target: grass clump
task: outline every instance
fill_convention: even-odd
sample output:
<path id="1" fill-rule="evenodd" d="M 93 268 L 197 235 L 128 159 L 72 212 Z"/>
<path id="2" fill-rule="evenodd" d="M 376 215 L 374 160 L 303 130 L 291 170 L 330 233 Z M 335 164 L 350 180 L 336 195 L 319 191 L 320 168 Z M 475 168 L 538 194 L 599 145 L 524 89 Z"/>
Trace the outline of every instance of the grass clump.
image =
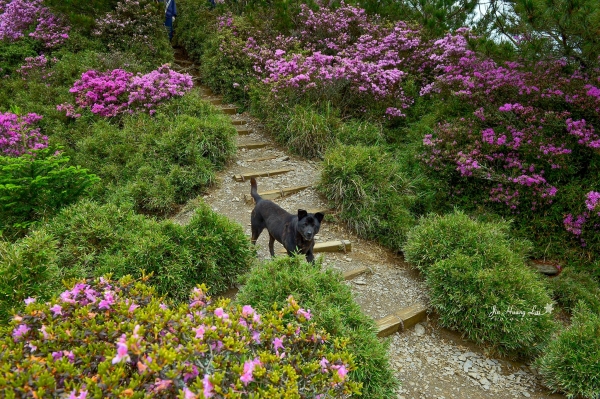
<path id="1" fill-rule="evenodd" d="M 488 262 L 495 264 L 515 262 L 519 259 L 523 259 L 532 246 L 527 240 L 512 240 L 509 235 L 510 223 L 504 221 L 492 222 L 481 222 L 474 219 L 460 210 L 456 210 L 452 213 L 444 215 L 430 214 L 420 219 L 418 225 L 408 232 L 406 242 L 403 246 L 403 250 L 406 260 L 424 272 L 436 262 L 450 258 L 458 252 L 470 256 L 480 256 Z"/>
<path id="2" fill-rule="evenodd" d="M 0 241 L 0 324 L 6 322 L 12 313 L 12 309 L 21 309 L 24 305 L 24 300 L 31 296 L 37 297 L 44 300 L 48 299 L 60 288 L 62 275 L 57 263 L 56 240 L 50 234 L 40 231 L 36 231 L 15 243 Z"/>
<path id="3" fill-rule="evenodd" d="M 222 169 L 235 152 L 235 129 L 224 115 L 217 114 L 212 106 L 194 94 L 189 99 L 175 100 L 160 109 L 155 116 L 143 114 L 124 117 L 122 129 L 104 120 L 95 123 L 90 134 L 77 142 L 75 146 L 74 160 L 100 176 L 105 183 L 95 195 L 102 196 L 118 191 L 131 198 L 138 211 L 156 214 L 167 214 L 214 182 L 216 170 Z M 187 115 L 196 103 L 199 108 Z"/>
<path id="4" fill-rule="evenodd" d="M 261 312 L 269 309 L 276 303 L 282 305 L 291 294 L 303 308 L 310 309 L 317 326 L 338 339 L 347 338 L 349 342 L 347 349 L 354 357 L 356 369 L 349 374 L 352 380 L 363 383 L 362 395 L 368 398 L 388 398 L 395 397 L 394 391 L 398 384 L 393 375 L 386 350 L 386 345 L 377 339 L 374 322 L 368 317 L 364 315 L 352 297 L 350 289 L 344 284 L 340 274 L 331 270 L 321 270 L 319 265 L 308 264 L 300 257 L 282 257 L 257 266 L 246 276 L 244 286 L 238 294 L 236 301 L 241 304 L 250 304 Z"/>
<path id="5" fill-rule="evenodd" d="M 600 315 L 600 284 L 584 271 L 578 271 L 571 268 L 567 268 L 558 276 L 550 280 L 556 300 L 562 307 L 571 312 L 574 310 L 578 302 L 582 301 L 590 311 Z"/>
<path id="6" fill-rule="evenodd" d="M 529 357 L 539 354 L 548 342 L 555 328 L 552 312 L 552 301 L 544 285 L 533 270 L 526 268 L 522 262 L 496 263 L 480 254 L 470 255 L 458 253 L 437 262 L 427 270 L 427 283 L 430 289 L 431 305 L 439 315 L 440 325 L 460 331 L 464 336 L 478 344 L 487 346 L 492 353 L 513 357 Z"/>
<path id="7" fill-rule="evenodd" d="M 551 341 L 545 352 L 536 362 L 537 366 L 546 386 L 556 391 L 564 392 L 569 399 L 578 397 L 592 399 L 600 398 L 600 343 L 600 315 L 589 310 L 581 301 L 576 307 L 573 316 L 571 326 L 560 334 L 557 339 Z"/>
<path id="8" fill-rule="evenodd" d="M 83 201 L 65 209 L 44 227 L 44 232 L 56 238 L 57 244 L 57 263 L 59 268 L 79 277 L 98 277 L 111 272 L 116 278 L 127 275 L 139 277 L 144 273 L 154 273 L 148 282 L 155 286 L 159 294 L 183 301 L 195 285 L 210 282 L 211 288 L 217 292 L 227 289 L 249 266 L 253 253 L 249 243 L 240 227 L 223 216 L 216 214 L 206 205 L 200 205 L 189 223 L 183 227 L 168 220 L 159 222 L 152 218 L 137 214 L 129 207 L 110 204 L 100 205 L 91 201 Z"/>
<path id="9" fill-rule="evenodd" d="M 362 237 L 376 240 L 393 249 L 399 250 L 404 242 L 407 233 L 415 221 L 410 209 L 416 198 L 413 191 L 415 181 L 400 171 L 398 165 L 378 147 L 340 145 L 328 151 L 325 157 L 319 190 L 332 203 L 338 208 L 340 217 Z"/>

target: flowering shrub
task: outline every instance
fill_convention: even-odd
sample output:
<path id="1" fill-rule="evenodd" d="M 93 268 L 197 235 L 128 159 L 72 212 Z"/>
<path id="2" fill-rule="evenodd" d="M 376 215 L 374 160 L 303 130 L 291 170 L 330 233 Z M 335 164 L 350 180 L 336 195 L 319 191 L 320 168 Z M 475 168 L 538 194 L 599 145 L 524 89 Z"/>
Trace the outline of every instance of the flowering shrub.
<path id="1" fill-rule="evenodd" d="M 314 100 L 331 100 L 340 104 L 340 108 L 351 107 L 347 112 L 365 112 L 368 107 L 380 109 L 389 117 L 404 117 L 403 111 L 414 101 L 403 92 L 403 82 L 407 75 L 404 69 L 408 55 L 420 45 L 419 32 L 400 21 L 389 27 L 377 23 L 377 19 L 369 20 L 364 10 L 343 4 L 335 11 L 322 6 L 316 13 L 303 4 L 299 16 L 300 31 L 297 37 L 283 38 L 272 44 L 259 45 L 252 37 L 248 39 L 247 47 L 250 57 L 255 60 L 254 69 L 261 75 L 263 83 L 271 85 L 273 91 L 296 91 Z M 304 51 L 292 53 L 287 52 L 295 43 L 299 43 Z"/>
<path id="2" fill-rule="evenodd" d="M 48 137 L 41 134 L 39 128 L 33 128 L 32 125 L 41 120 L 42 116 L 34 113 L 30 113 L 24 116 L 18 115 L 10 112 L 0 113 L 0 154 L 11 156 L 19 156 L 23 154 L 29 153 L 33 150 L 45 148 L 48 146 Z"/>
<path id="3" fill-rule="evenodd" d="M 36 57 L 25 57 L 25 63 L 20 68 L 15 71 L 21 75 L 23 80 L 26 80 L 34 76 L 40 75 L 39 76 L 43 81 L 52 76 L 53 72 L 48 71 L 48 67 L 57 62 L 59 60 L 54 57 L 52 59 L 46 58 L 44 54 L 42 54 Z"/>
<path id="4" fill-rule="evenodd" d="M 164 10 L 152 0 L 124 0 L 117 3 L 115 9 L 96 21 L 97 25 L 92 34 L 101 38 L 111 50 L 120 49 L 129 49 L 133 43 L 142 45 L 154 51 L 156 45 L 154 42 L 155 36 L 159 33 L 165 33 L 163 25 L 163 20 Z"/>
<path id="5" fill-rule="evenodd" d="M 70 27 L 64 25 L 62 20 L 50 12 L 50 10 L 42 5 L 42 0 L 16 0 L 8 1 L 4 0 L 0 2 L 0 40 L 6 40 L 14 41 L 23 37 L 29 30 L 34 29 L 27 35 L 39 41 L 47 48 L 52 48 L 60 45 L 66 41 Z"/>
<path id="6" fill-rule="evenodd" d="M 132 114 L 136 112 L 149 111 L 150 114 L 154 114 L 156 106 L 174 96 L 182 96 L 193 87 L 191 75 L 183 74 L 170 70 L 169 65 L 163 65 L 158 69 L 144 75 L 136 75 L 121 69 L 103 72 L 92 70 L 83 73 L 80 80 L 76 81 L 70 90 L 75 96 L 76 105 L 80 108 L 89 109 L 92 113 L 107 117 L 111 117 L 126 112 Z M 66 112 L 67 116 L 78 117 L 72 104 L 60 104 L 57 109 Z"/>
<path id="7" fill-rule="evenodd" d="M 330 397 L 343 398 L 359 392 L 359 386 L 346 376 L 354 368 L 352 357 L 343 349 L 347 343 L 333 339 L 310 324 L 311 312 L 303 309 L 290 297 L 285 308 L 260 315 L 250 306 L 229 307 L 229 300 L 223 299 L 213 303 L 205 294 L 206 289 L 203 285 L 193 290 L 188 304 L 172 307 L 162 302 L 148 286 L 127 277 L 115 282 L 105 278 L 78 283 L 50 302 L 37 303 L 35 298 L 26 298 L 26 311 L 14 317 L 2 341 L 1 364 L 11 366 L 0 369 L 0 389 L 5 395 L 35 392 L 38 397 L 50 397 L 62 392 L 78 398 L 89 396 L 129 396 L 142 393 L 149 397 L 177 397 L 194 398 L 225 397 L 252 397 L 268 394 L 280 397 Z"/>

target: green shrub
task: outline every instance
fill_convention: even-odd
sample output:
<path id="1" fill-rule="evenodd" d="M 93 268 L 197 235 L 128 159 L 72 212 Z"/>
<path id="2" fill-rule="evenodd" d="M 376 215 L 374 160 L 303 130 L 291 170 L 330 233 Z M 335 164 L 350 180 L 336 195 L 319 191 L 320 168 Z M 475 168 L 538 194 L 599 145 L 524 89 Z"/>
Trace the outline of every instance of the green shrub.
<path id="1" fill-rule="evenodd" d="M 340 124 L 337 129 L 336 136 L 341 143 L 347 145 L 355 145 L 375 146 L 387 143 L 386 142 L 386 138 L 382 126 L 379 124 L 367 121 L 351 120 Z"/>
<path id="2" fill-rule="evenodd" d="M 535 273 L 519 262 L 515 262 L 493 265 L 482 255 L 468 255 L 457 253 L 450 257 L 439 261 L 429 268 L 427 275 L 427 283 L 430 289 L 431 305 L 439 315 L 440 324 L 445 327 L 457 330 L 469 339 L 479 344 L 488 346 L 491 352 L 514 357 L 520 356 L 527 357 L 539 354 L 549 340 L 555 327 L 552 313 L 552 301 L 543 284 Z"/>
<path id="3" fill-rule="evenodd" d="M 555 298 L 560 305 L 569 311 L 573 311 L 577 303 L 581 301 L 585 304 L 588 309 L 595 313 L 600 315 L 600 284 L 586 273 L 581 271 L 577 271 L 567 267 L 559 276 L 550 280 L 553 288 Z"/>
<path id="4" fill-rule="evenodd" d="M 241 273 L 246 271 L 253 257 L 252 249 L 240 226 L 215 213 L 206 205 L 201 205 L 188 225 L 181 226 L 167 220 L 159 222 L 152 218 L 134 213 L 132 209 L 111 204 L 99 205 L 90 201 L 82 201 L 76 205 L 66 208 L 44 227 L 44 231 L 55 237 L 58 243 L 58 264 L 61 269 L 80 277 L 97 277 L 111 272 L 116 278 L 126 275 L 141 276 L 143 272 L 154 273 L 148 282 L 155 285 L 159 293 L 178 300 L 185 299 L 190 289 L 196 284 L 210 282 L 212 290 L 222 291 L 229 287 Z"/>
<path id="5" fill-rule="evenodd" d="M 600 315 L 589 311 L 581 301 L 575 310 L 571 326 L 560 334 L 557 339 L 550 342 L 544 354 L 536 360 L 536 364 L 545 384 L 552 390 L 564 392 L 568 398 L 580 398 L 596 399 L 600 398 L 600 343 Z"/>
<path id="6" fill-rule="evenodd" d="M 290 297 L 287 306 L 260 314 L 249 306 L 229 307 L 229 300 L 223 299 L 213 303 L 204 294 L 205 286 L 195 288 L 188 303 L 173 308 L 163 304 L 151 288 L 130 278 L 124 278 L 117 282 L 105 279 L 77 284 L 48 303 L 34 301 L 2 331 L 0 358 L 0 391 L 2 397 L 11 398 L 24 396 L 85 398 L 88 394 L 92 397 L 143 397 L 147 398 L 204 397 L 325 397 L 346 398 L 353 394 L 359 394 L 360 386 L 346 373 L 355 369 L 351 355 L 344 348 L 347 342 L 331 338 L 306 319 L 311 316 Z"/>
<path id="7" fill-rule="evenodd" d="M 11 243 L 4 241 L 0 241 L 0 324 L 4 324 L 10 316 L 13 309 L 21 309 L 25 299 L 31 296 L 44 300 L 48 299 L 60 289 L 61 273 L 57 265 L 56 242 L 52 236 L 44 232 L 37 231 L 16 243 Z"/>
<path id="8" fill-rule="evenodd" d="M 326 153 L 319 189 L 331 203 L 335 204 L 342 219 L 362 237 L 376 239 L 390 248 L 399 250 L 405 239 L 407 233 L 414 223 L 414 218 L 409 209 L 416 199 L 413 189 L 414 181 L 400 171 L 398 165 L 380 147 L 346 146 L 342 145 L 332 149 Z"/>
<path id="9" fill-rule="evenodd" d="M 91 133 L 77 142 L 74 156 L 76 161 L 98 174 L 105 183 L 96 194 L 102 196 L 117 190 L 132 197 L 138 211 L 161 214 L 169 214 L 180 204 L 197 195 L 215 181 L 215 170 L 223 168 L 235 152 L 235 129 L 224 115 L 220 115 L 206 102 L 194 96 L 192 100 L 176 101 L 160 110 L 153 116 L 142 114 L 124 117 L 122 129 L 106 121 L 98 121 L 93 125 Z M 192 116 L 184 113 L 194 104 L 201 104 L 202 113 L 197 109 Z"/>
<path id="10" fill-rule="evenodd" d="M 261 311 L 269 310 L 273 303 L 283 304 L 288 296 L 292 295 L 300 303 L 314 314 L 313 319 L 319 328 L 322 328 L 334 337 L 349 339 L 347 350 L 354 356 L 357 369 L 350 374 L 352 380 L 363 383 L 363 396 L 370 399 L 395 397 L 394 391 L 398 384 L 390 367 L 385 343 L 377 340 L 374 322 L 362 312 L 352 297 L 351 290 L 344 284 L 340 273 L 330 270 L 320 270 L 320 266 L 308 264 L 300 257 L 282 257 L 255 267 L 246 277 L 245 284 L 236 297 L 237 303 L 249 304 Z"/>
<path id="11" fill-rule="evenodd" d="M 43 217 L 51 215 L 64 206 L 74 202 L 93 184 L 99 180 L 96 176 L 77 166 L 70 165 L 69 158 L 51 150 L 46 149 L 36 151 L 32 154 L 25 154 L 18 157 L 0 156 L 0 231 L 7 230 L 11 233 L 15 233 Z"/>
<path id="12" fill-rule="evenodd" d="M 480 255 L 491 265 L 499 265 L 505 263 L 516 262 L 523 259 L 531 248 L 531 244 L 525 240 L 513 240 L 509 237 L 510 223 L 504 221 L 492 222 L 480 222 L 473 219 L 459 209 L 443 216 L 432 214 L 421 218 L 417 226 L 409 231 L 403 249 L 405 259 L 416 266 L 421 270 L 425 271 L 436 262 L 450 258 L 458 252 L 470 256 Z"/>
<path id="13" fill-rule="evenodd" d="M 38 55 L 35 49 L 35 43 L 32 39 L 26 38 L 16 42 L 12 42 L 7 40 L 0 40 L 0 77 L 4 77 L 12 75 L 25 61 L 25 58 L 38 56 Z"/>
<path id="14" fill-rule="evenodd" d="M 308 158 L 322 158 L 326 150 L 336 142 L 336 128 L 341 124 L 341 120 L 335 115 L 335 111 L 329 106 L 321 113 L 309 106 L 296 105 L 290 108 L 284 108 L 283 112 L 273 112 L 267 118 L 266 123 L 274 134 L 276 138 L 292 151 Z"/>

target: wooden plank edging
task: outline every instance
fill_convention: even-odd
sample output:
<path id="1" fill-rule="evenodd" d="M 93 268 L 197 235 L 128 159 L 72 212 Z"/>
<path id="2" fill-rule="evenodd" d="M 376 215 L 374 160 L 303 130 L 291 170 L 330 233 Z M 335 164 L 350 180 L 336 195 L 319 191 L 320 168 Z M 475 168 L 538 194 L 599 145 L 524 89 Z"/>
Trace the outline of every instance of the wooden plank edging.
<path id="1" fill-rule="evenodd" d="M 392 314 L 377 320 L 376 321 L 378 329 L 377 337 L 384 337 L 392 334 L 396 332 L 403 331 L 413 326 L 424 319 L 426 317 L 427 307 L 423 304 L 418 302 L 402 309 Z"/>
<path id="2" fill-rule="evenodd" d="M 351 242 L 348 240 L 334 240 L 336 241 L 331 241 L 320 243 L 316 243 L 313 248 L 313 253 L 322 252 L 351 252 Z M 284 247 L 277 252 L 280 253 L 287 253 Z"/>
<path id="3" fill-rule="evenodd" d="M 282 198 L 289 195 L 299 192 L 311 186 L 297 186 L 288 188 L 275 190 L 270 190 L 262 192 L 257 192 L 263 199 L 269 199 L 269 200 L 273 199 Z M 254 200 L 250 194 L 244 194 L 245 202 L 249 204 L 253 204 Z"/>
<path id="4" fill-rule="evenodd" d="M 270 145 L 270 143 L 264 142 L 252 142 L 254 143 L 238 144 L 237 147 L 239 149 L 255 149 L 262 148 L 266 147 Z"/>
<path id="5" fill-rule="evenodd" d="M 242 182 L 253 177 L 268 177 L 281 174 L 284 174 L 294 170 L 295 169 L 276 169 L 274 170 L 265 171 L 257 172 L 250 172 L 242 174 L 234 175 L 234 179 L 239 182 Z"/>

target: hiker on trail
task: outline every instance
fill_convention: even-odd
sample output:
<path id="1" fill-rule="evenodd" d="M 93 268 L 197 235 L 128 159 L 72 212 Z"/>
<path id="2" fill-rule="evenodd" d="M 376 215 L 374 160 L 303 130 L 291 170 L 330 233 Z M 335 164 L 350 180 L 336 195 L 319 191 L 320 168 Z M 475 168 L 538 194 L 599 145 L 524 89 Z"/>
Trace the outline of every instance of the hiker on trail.
<path id="1" fill-rule="evenodd" d="M 165 3 L 165 21 L 164 25 L 167 27 L 169 34 L 169 39 L 172 40 L 173 34 L 173 23 L 177 14 L 175 0 L 159 0 L 160 3 Z"/>

